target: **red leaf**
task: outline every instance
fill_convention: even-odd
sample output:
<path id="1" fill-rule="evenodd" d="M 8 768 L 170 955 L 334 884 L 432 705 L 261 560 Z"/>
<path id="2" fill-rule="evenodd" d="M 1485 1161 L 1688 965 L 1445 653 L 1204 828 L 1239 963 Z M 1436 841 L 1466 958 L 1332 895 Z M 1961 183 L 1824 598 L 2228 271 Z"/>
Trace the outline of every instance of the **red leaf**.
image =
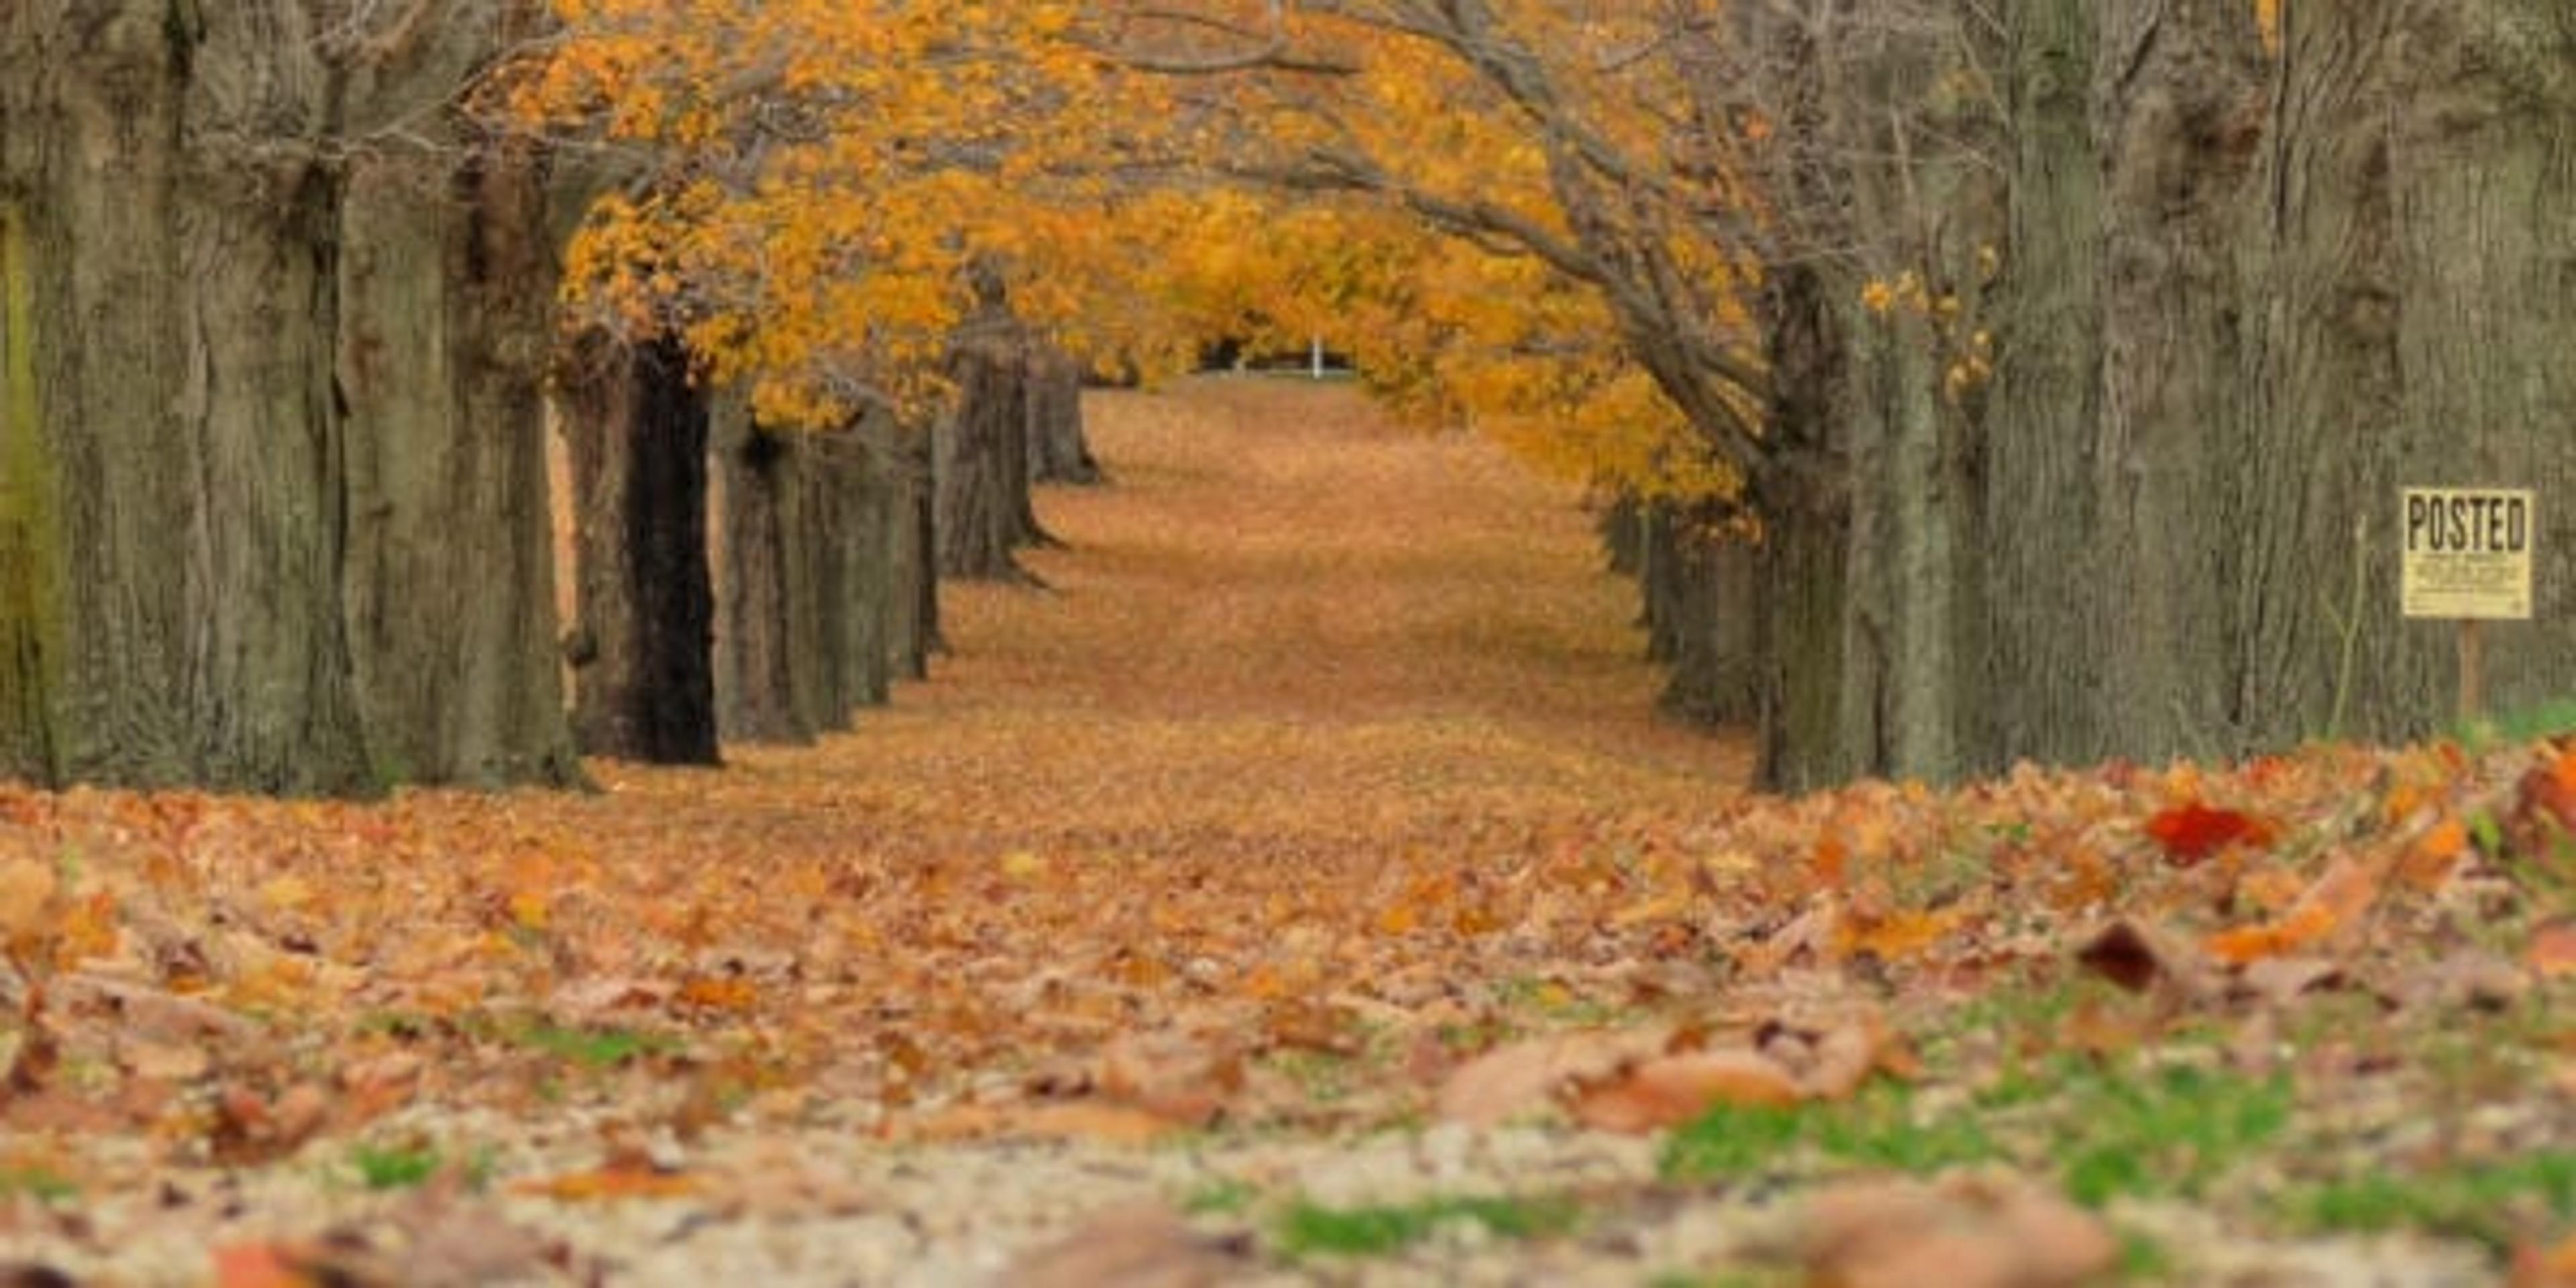
<path id="1" fill-rule="evenodd" d="M 2231 845 L 2242 843 L 2258 847 L 2269 844 L 2275 835 L 2272 826 L 2258 818 L 2230 809 L 2213 809 L 2195 802 L 2163 810 L 2147 821 L 2145 830 L 2173 860 L 2186 864 L 2198 862 Z"/>

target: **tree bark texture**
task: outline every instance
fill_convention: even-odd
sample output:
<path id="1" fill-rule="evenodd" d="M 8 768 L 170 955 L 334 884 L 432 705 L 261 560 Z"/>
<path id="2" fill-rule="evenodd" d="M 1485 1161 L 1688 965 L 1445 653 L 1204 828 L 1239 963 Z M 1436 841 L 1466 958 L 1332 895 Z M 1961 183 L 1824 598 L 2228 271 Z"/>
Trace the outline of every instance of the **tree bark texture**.
<path id="1" fill-rule="evenodd" d="M 774 432 L 755 427 L 736 402 L 718 417 L 717 448 L 722 565 L 717 653 L 720 724 L 726 740 L 798 743 L 850 726 L 854 710 L 888 701 L 898 656 L 894 640 L 898 616 L 915 598 L 896 533 L 911 522 L 910 502 L 899 473 L 884 460 L 887 446 L 869 441 L 866 421 L 834 432 Z"/>
<path id="2" fill-rule="evenodd" d="M 369 159 L 406 149 L 344 146 L 443 125 L 460 86 L 529 13 L 511 5 L 463 5 L 438 22 L 378 29 L 324 4 L 169 6 L 126 1 L 76 6 L 53 0 L 0 10 L 0 275 L 6 285 L 0 499 L 0 769 L 44 780 L 305 793 L 365 792 L 396 778 L 558 778 L 566 767 L 560 712 L 539 693 L 496 697 L 529 718 L 476 724 L 530 650 L 488 633 L 452 650 L 424 641 L 410 664 L 457 683 L 464 714 L 435 730 L 412 725 L 417 706 L 379 684 L 377 607 L 413 592 L 372 555 L 402 538 L 379 528 L 394 507 L 440 494 L 435 483 L 385 472 L 421 445 L 465 436 L 464 417 L 534 405 L 534 363 L 488 375 L 473 409 L 425 386 L 350 388 L 340 364 L 386 298 L 435 299 L 450 267 L 438 229 L 380 222 L 365 204 Z M 465 542 L 449 566 L 506 618 L 512 555 Z M 511 324 L 459 306 L 424 322 L 458 352 L 506 348 Z M 504 256 L 456 288 L 545 300 L 550 275 L 504 282 L 530 261 Z M 520 497 L 432 522 L 451 533 L 528 502 Z M 480 167 L 479 141 L 458 137 L 440 164 Z M 488 426 L 495 442 L 533 443 L 534 420 Z M 354 289 L 351 255 L 373 255 L 365 289 Z"/>
<path id="3" fill-rule="evenodd" d="M 715 764 L 718 758 L 712 655 L 713 598 L 706 546 L 708 404 L 690 381 L 686 355 L 670 340 L 631 345 L 593 333 L 579 338 L 564 364 L 562 422 L 568 443 L 576 512 L 577 616 L 569 644 L 575 668 L 573 727 L 585 753 L 648 763 Z"/>
<path id="4" fill-rule="evenodd" d="M 2402 739 L 2448 724 L 2457 676 L 2451 624 L 2403 622 L 2397 607 L 2398 491 L 2409 484 L 2521 486 L 2560 496 L 2576 481 L 2560 432 L 2576 415 L 2576 318 L 2566 252 L 2576 241 L 2576 12 L 2544 0 L 2287 4 L 2278 46 L 2268 49 L 2249 7 L 2229 0 L 2019 0 L 2005 8 L 1998 97 L 2010 128 L 1992 134 L 2002 194 L 1944 154 L 1869 144 L 1844 115 L 1869 100 L 1832 76 L 1870 57 L 1866 43 L 1813 63 L 1812 93 L 1778 98 L 1791 170 L 1782 209 L 1805 217 L 1804 245 L 1853 248 L 1777 268 L 1768 280 L 1773 449 L 1754 490 L 1765 524 L 1766 740 L 1777 785 L 1802 786 L 1860 774 L 1955 775 L 2014 762 L 2244 755 L 2324 734 Z M 2491 627 L 2492 704 L 2511 709 L 2576 687 L 2576 655 L 2562 647 L 2576 507 L 2543 505 L 2536 622 Z M 1890 120 L 1950 110 L 1903 60 L 1861 79 Z M 1848 302 L 1901 267 L 1919 272 L 1935 309 L 1855 309 Z M 1991 388 L 1962 365 L 1990 327 L 1996 356 Z M 1813 38 L 1841 9 L 1819 3 L 1793 32 Z M 1981 273 L 1965 252 L 1991 235 L 1994 262 Z M 1919 137 L 1984 138 L 1971 121 Z"/>
<path id="5" fill-rule="evenodd" d="M 1079 360 L 1052 345 L 1036 344 L 1029 350 L 1026 400 L 1032 481 L 1036 482 L 1088 485 L 1101 483 L 1103 475 L 1090 450 L 1085 432 L 1082 399 L 1085 369 Z"/>
<path id="6" fill-rule="evenodd" d="M 1034 517 L 1031 489 L 1028 364 L 1023 330 L 1004 313 L 989 309 L 966 324 L 951 354 L 948 371 L 956 391 L 954 406 L 940 419 L 938 433 L 936 527 L 941 575 L 967 579 L 1031 581 L 1015 557 L 1016 550 L 1044 539 Z"/>
<path id="7" fill-rule="evenodd" d="M 1763 775 L 1768 785 L 1793 790 L 1866 774 L 1946 779 L 1961 771 L 1980 633 L 1974 409 L 1950 371 L 1966 358 L 1980 308 L 1979 249 L 2001 222 L 1994 187 L 1964 150 L 1984 129 L 1973 102 L 1949 103 L 1942 55 L 1961 43 L 1919 41 L 1871 16 L 1820 4 L 1798 22 L 1755 22 L 1790 132 L 1770 177 L 1797 218 L 1790 244 L 1832 250 L 1774 270 L 1762 295 L 1771 388 L 1767 461 L 1750 488 L 1765 521 L 1761 561 Z"/>
<path id="8" fill-rule="evenodd" d="M 350 637 L 371 749 L 391 779 L 483 785 L 579 782 L 558 664 L 544 450 L 544 365 L 552 330 L 553 257 L 543 165 L 524 148 L 467 137 L 455 155 L 376 154 L 351 168 L 339 267 L 344 312 L 337 375 L 349 422 L 350 549 L 346 587 Z"/>
<path id="9" fill-rule="evenodd" d="M 715 649 L 719 730 L 725 742 L 810 743 L 822 730 L 815 657 L 799 644 L 813 637 L 818 606 L 810 592 L 811 567 L 817 558 L 805 512 L 807 453 L 796 433 L 768 431 L 755 424 L 743 399 L 729 396 L 716 403 L 713 435 L 719 610 Z"/>

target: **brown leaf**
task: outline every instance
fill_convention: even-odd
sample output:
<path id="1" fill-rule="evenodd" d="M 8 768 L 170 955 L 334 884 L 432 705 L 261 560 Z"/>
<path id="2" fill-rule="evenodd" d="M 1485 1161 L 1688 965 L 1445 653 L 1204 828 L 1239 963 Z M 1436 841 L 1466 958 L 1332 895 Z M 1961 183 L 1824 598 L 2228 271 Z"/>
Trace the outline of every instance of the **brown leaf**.
<path id="1" fill-rule="evenodd" d="M 2241 980 L 2249 991 L 2269 1005 L 2287 1006 L 2305 994 L 2338 982 L 2342 977 L 2342 968 L 2334 962 L 2314 957 L 2287 956 L 2261 959 L 2247 965 Z"/>
<path id="2" fill-rule="evenodd" d="M 1875 1072 L 1899 1073 L 1913 1063 L 1900 1038 L 1876 1013 L 1829 1028 L 1812 1046 L 1812 1061 L 1801 1075 L 1802 1091 L 1809 1097 L 1830 1100 L 1846 1099 L 1856 1093 Z"/>
<path id="3" fill-rule="evenodd" d="M 688 1174 L 669 1172 L 638 1163 L 614 1161 L 599 1168 L 519 1181 L 511 1186 L 511 1192 L 568 1201 L 594 1201 L 645 1198 L 678 1198 L 698 1193 L 698 1179 Z"/>
<path id="4" fill-rule="evenodd" d="M 2113 922 L 2094 934 L 2076 953 L 2077 962 L 2093 973 L 2130 992 L 2143 992 L 2161 981 L 2175 979 L 2183 971 L 2183 958 L 2163 936 L 2141 924 L 2124 918 Z"/>
<path id="5" fill-rule="evenodd" d="M 1608 1078 L 1582 1084 L 1570 1106 L 1576 1120 L 1593 1129 L 1626 1133 L 1643 1133 L 1676 1126 L 1696 1118 L 1715 1106 L 1778 1107 L 1797 1103 L 1805 1096 L 1798 1080 L 1767 1057 L 1749 1050 L 1713 1050 L 1677 1054 L 1649 1060 Z"/>
<path id="6" fill-rule="evenodd" d="M 2019 1181 L 1963 1178 L 1932 1185 L 1914 1181 L 1856 1183 L 1825 1192 L 1809 1201 L 1805 1219 L 1807 1264 L 1813 1281 L 1853 1288 L 2076 1288 L 2109 1271 L 2119 1260 L 2119 1243 L 2095 1218 L 2059 1198 Z"/>
<path id="7" fill-rule="evenodd" d="M 1128 1288 L 1197 1288 L 1233 1281 L 1250 1269 L 1241 1241 L 1214 1239 L 1194 1233 L 1180 1217 L 1156 1206 L 1110 1212 L 1096 1217 L 1065 1238 L 1024 1255 L 999 1280 L 1026 1288 L 1083 1288 L 1113 1284 Z"/>
<path id="8" fill-rule="evenodd" d="M 406 1236 L 401 1257 L 401 1282 L 411 1288 L 473 1288 L 477 1285 L 540 1279 L 563 1260 L 563 1250 L 557 1241 L 508 1219 L 492 1206 L 462 1197 L 463 1169 L 451 1169 L 388 1214 Z"/>
<path id="9" fill-rule="evenodd" d="M 1660 1028 L 1581 1031 L 1526 1040 L 1496 1048 L 1453 1071 L 1436 1096 L 1435 1109 L 1439 1117 L 1473 1126 L 1491 1126 L 1550 1104 L 1557 1089 L 1570 1081 L 1606 1076 L 1626 1064 L 1655 1056 L 1665 1048 L 1670 1030 Z"/>
<path id="10" fill-rule="evenodd" d="M 20 941 L 34 938 L 51 920 L 53 903 L 59 891 L 59 880 L 55 865 L 34 858 L 10 857 L 0 860 L 0 948 L 7 948 Z"/>
<path id="11" fill-rule="evenodd" d="M 2534 930 L 2525 958 L 2532 968 L 2545 978 L 2556 979 L 2576 974 L 2576 920 L 2559 920 L 2542 925 Z"/>

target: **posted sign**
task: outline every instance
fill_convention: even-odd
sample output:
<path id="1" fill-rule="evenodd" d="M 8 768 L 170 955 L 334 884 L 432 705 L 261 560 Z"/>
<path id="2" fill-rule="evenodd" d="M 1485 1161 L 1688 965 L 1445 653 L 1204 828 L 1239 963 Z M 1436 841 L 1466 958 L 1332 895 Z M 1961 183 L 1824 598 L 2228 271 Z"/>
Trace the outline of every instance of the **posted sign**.
<path id="1" fill-rule="evenodd" d="M 2524 489 L 2411 488 L 2403 491 L 2401 600 L 2404 617 L 2420 618 L 2528 620 L 2532 615 L 2533 590 L 2534 492 Z"/>

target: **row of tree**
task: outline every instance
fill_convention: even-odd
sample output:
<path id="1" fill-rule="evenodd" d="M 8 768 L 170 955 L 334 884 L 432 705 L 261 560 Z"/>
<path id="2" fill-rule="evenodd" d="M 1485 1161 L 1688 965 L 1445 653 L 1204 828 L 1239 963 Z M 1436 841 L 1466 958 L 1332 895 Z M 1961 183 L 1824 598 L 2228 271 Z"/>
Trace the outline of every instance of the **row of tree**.
<path id="1" fill-rule="evenodd" d="M 2399 488 L 2433 483 L 2531 486 L 2541 493 L 2537 622 L 2490 635 L 2492 698 L 2529 703 L 2576 688 L 2565 631 L 2576 543 L 2567 436 L 2576 420 L 2576 295 L 2576 10 L 2554 0 L 1809 0 L 1645 5 L 1628 14 L 1546 0 L 1322 0 L 1289 8 L 1207 3 L 1165 36 L 1257 83 L 1268 147 L 1243 164 L 1288 187 L 1360 194 L 1585 288 L 1626 364 L 1649 375 L 1717 485 L 1673 487 L 1630 471 L 1607 480 L 1632 502 L 1622 530 L 1689 708 L 1761 722 L 1768 779 L 1790 788 L 1873 774 L 1948 779 L 2016 762 L 2242 754 L 2320 735 L 2409 737 L 2449 720 L 2457 662 L 2449 626 L 2401 619 L 2397 602 Z M 1585 338 L 1539 330 L 1522 347 L 1580 354 Z"/>
<path id="2" fill-rule="evenodd" d="M 41 781 L 352 794 L 400 783 L 570 783 L 581 777 L 575 749 L 661 761 L 712 761 L 719 723 L 742 738 L 811 738 L 922 665 L 936 633 L 934 510 L 1004 509 L 1025 518 L 1032 434 L 1052 467 L 1084 460 L 1060 390 L 1065 370 L 1018 331 L 954 346 L 985 374 L 962 404 L 855 400 L 817 433 L 764 426 L 749 394 L 710 400 L 709 365 L 673 326 L 612 327 L 556 305 L 562 254 L 598 191 L 668 182 L 656 159 L 572 152 L 485 101 L 496 73 L 561 34 L 544 6 L 513 0 L 358 11 L 331 2 L 167 4 L 17 4 L 0 13 L 0 774 Z M 545 437 L 550 414 L 569 443 L 580 556 L 575 621 L 557 630 Z M 962 485 L 933 500 L 931 440 L 968 438 L 1006 417 L 1016 432 L 940 452 Z M 707 529 L 711 429 L 721 505 Z M 955 572 L 994 570 L 959 554 Z"/>
<path id="3" fill-rule="evenodd" d="M 542 781 L 572 777 L 546 590 L 541 423 L 552 369 L 583 492 L 575 725 L 589 745 L 670 760 L 711 755 L 710 694 L 738 695 L 727 723 L 785 737 L 826 726 L 936 632 L 919 579 L 862 583 L 879 562 L 1011 576 L 1010 549 L 1043 538 L 1021 497 L 1032 473 L 1088 467 L 1055 431 L 1081 360 L 1155 371 L 1211 335 L 1340 338 L 1379 392 L 1429 421 L 1470 424 L 1602 492 L 1684 711 L 1761 725 L 1768 779 L 1789 788 L 1873 773 L 1945 779 L 2013 763 L 2249 752 L 2317 734 L 2408 736 L 2443 718 L 2456 665 L 2447 628 L 2397 616 L 2393 529 L 2401 484 L 2481 482 L 2539 489 L 2540 624 L 2491 639 L 2494 699 L 2531 701 L 2576 683 L 2576 653 L 2555 645 L 2576 544 L 2561 437 L 2576 406 L 2568 268 L 2576 225 L 2576 14 L 2554 0 L 1686 0 L 1048 0 L 1023 4 L 473 0 L 446 5 L 30 0 L 0 16 L 0 768 L 47 778 L 338 791 L 391 780 Z M 696 496 L 717 443 L 725 600 L 706 582 Z"/>

